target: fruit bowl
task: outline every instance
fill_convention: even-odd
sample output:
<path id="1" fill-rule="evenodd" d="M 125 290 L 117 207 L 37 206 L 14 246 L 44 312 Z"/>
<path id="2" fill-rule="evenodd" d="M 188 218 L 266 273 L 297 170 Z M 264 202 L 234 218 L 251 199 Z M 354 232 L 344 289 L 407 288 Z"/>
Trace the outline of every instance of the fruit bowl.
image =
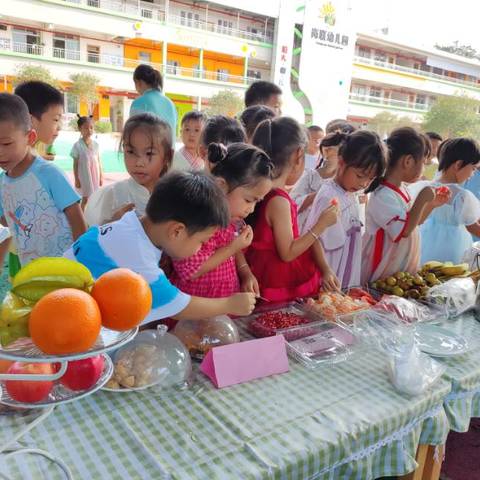
<path id="1" fill-rule="evenodd" d="M 11 407 L 24 408 L 39 408 L 62 404 L 71 402 L 87 396 L 100 389 L 106 383 L 113 373 L 113 364 L 109 356 L 103 353 L 104 361 L 104 366 L 102 374 L 99 379 L 93 387 L 89 389 L 81 391 L 73 391 L 65 387 L 59 382 L 55 383 L 54 387 L 46 399 L 35 403 L 29 403 L 19 402 L 11 398 L 6 389 L 5 382 L 0 382 L 0 403 Z"/>
<path id="2" fill-rule="evenodd" d="M 93 347 L 86 351 L 77 354 L 59 355 L 48 355 L 39 350 L 28 337 L 21 338 L 5 347 L 0 347 L 0 358 L 14 361 L 27 362 L 33 362 L 37 361 L 44 362 L 48 362 L 76 360 L 91 357 L 122 346 L 133 339 L 138 332 L 138 328 L 120 332 L 112 330 L 102 327 L 99 335 Z"/>

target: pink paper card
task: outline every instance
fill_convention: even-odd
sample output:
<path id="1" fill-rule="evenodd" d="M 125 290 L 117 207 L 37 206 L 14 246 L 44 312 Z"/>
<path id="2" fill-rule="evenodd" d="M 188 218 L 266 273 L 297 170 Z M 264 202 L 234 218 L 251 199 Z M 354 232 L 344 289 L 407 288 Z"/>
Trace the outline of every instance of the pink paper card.
<path id="1" fill-rule="evenodd" d="M 289 371 L 288 357 L 286 351 L 285 338 L 281 335 L 277 335 L 213 348 L 207 354 L 200 366 L 200 370 L 209 377 L 212 382 L 217 388 L 221 388 L 276 374 L 283 373 Z"/>

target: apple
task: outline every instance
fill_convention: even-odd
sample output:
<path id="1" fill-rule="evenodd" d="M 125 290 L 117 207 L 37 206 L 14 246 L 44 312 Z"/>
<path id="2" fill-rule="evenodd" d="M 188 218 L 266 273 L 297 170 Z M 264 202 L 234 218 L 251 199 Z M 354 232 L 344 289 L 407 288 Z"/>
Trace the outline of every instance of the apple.
<path id="1" fill-rule="evenodd" d="M 54 385 L 54 381 L 25 381 L 7 380 L 5 383 L 6 389 L 11 398 L 19 402 L 28 403 L 33 403 L 41 401 L 48 397 Z M 50 375 L 54 373 L 53 365 L 48 363 L 32 363 L 14 362 L 7 370 L 7 374 L 46 374 Z"/>
<path id="2" fill-rule="evenodd" d="M 90 389 L 97 383 L 103 372 L 104 368 L 104 359 L 102 355 L 68 362 L 67 370 L 60 380 L 61 384 L 73 391 L 77 391 Z"/>

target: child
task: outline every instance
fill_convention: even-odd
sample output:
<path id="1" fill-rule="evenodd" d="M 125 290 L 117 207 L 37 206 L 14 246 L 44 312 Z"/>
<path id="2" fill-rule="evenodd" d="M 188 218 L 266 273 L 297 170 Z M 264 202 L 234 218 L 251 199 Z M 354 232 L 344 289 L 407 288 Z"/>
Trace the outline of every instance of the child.
<path id="1" fill-rule="evenodd" d="M 252 83 L 246 91 L 244 97 L 245 107 L 247 108 L 253 105 L 265 105 L 272 109 L 276 115 L 281 115 L 282 99 L 282 91 L 280 87 L 269 81 L 260 80 Z"/>
<path id="2" fill-rule="evenodd" d="M 210 171 L 212 166 L 210 164 L 208 160 L 208 147 L 210 143 L 220 143 L 226 146 L 232 143 L 242 142 L 246 141 L 245 133 L 241 125 L 237 120 L 221 115 L 216 115 L 208 119 L 204 127 L 201 137 L 199 151 L 205 163 L 205 170 Z"/>
<path id="3" fill-rule="evenodd" d="M 200 170 L 204 168 L 204 162 L 200 155 L 199 150 L 200 139 L 203 127 L 206 120 L 206 116 L 204 113 L 196 111 L 191 111 L 184 115 L 181 122 L 181 138 L 184 145 L 181 149 L 175 152 L 173 160 L 173 168 L 180 170 Z"/>
<path id="4" fill-rule="evenodd" d="M 278 117 L 272 120 L 265 120 L 258 126 L 253 139 L 254 144 L 264 149 L 270 157 L 274 166 L 273 188 L 258 207 L 253 221 L 254 235 L 252 243 L 246 253 L 246 258 L 253 274 L 257 278 L 260 289 L 260 295 L 268 300 L 281 302 L 316 294 L 319 288 L 320 278 L 319 272 L 310 248 L 325 229 L 337 221 L 337 207 L 331 206 L 324 211 L 308 233 L 299 236 L 297 220 L 297 208 L 285 189 L 287 184 L 292 184 L 297 181 L 304 169 L 304 152 L 307 141 L 304 129 L 293 119 L 285 117 Z"/>
<path id="5" fill-rule="evenodd" d="M 230 226 L 220 229 L 204 244 L 196 255 L 182 260 L 173 261 L 173 273 L 170 279 L 179 289 L 187 293 L 205 297 L 224 297 L 240 291 L 250 291 L 259 295 L 258 284 L 249 267 L 242 252 L 250 245 L 253 235 L 251 227 L 244 225 L 243 219 L 253 212 L 256 203 L 268 193 L 272 186 L 271 176 L 272 166 L 267 155 L 258 148 L 240 143 L 231 144 L 227 149 L 221 145 L 213 143 L 209 145 L 208 153 L 209 163 L 213 165 L 212 174 L 226 195 L 230 214 Z M 239 230 L 237 224 L 243 224 Z"/>
<path id="6" fill-rule="evenodd" d="M 432 132 L 426 132 L 426 136 L 429 140 L 431 148 L 430 147 L 430 152 L 426 157 L 424 171 L 423 175 L 423 179 L 433 181 L 437 173 L 438 169 L 438 149 L 440 145 L 443 141 L 442 137 L 438 133 Z"/>
<path id="7" fill-rule="evenodd" d="M 366 217 L 366 228 L 363 240 L 362 255 L 362 284 L 390 276 L 397 272 L 408 272 L 413 274 L 419 270 L 420 250 L 420 239 L 417 227 L 424 222 L 432 209 L 448 201 L 447 196 L 436 193 L 432 187 L 424 187 L 413 203 L 406 183 L 415 183 L 422 174 L 425 151 L 425 142 L 421 135 L 410 127 L 395 129 L 387 139 L 389 154 L 386 175 L 375 180 L 366 192 L 372 192 L 367 206 Z"/>
<path id="8" fill-rule="evenodd" d="M 155 115 L 147 113 L 142 113 L 129 118 L 124 127 L 121 142 L 121 147 L 124 153 L 125 165 L 130 178 L 104 187 L 93 194 L 88 201 L 85 214 L 89 225 L 99 225 L 120 219 L 125 212 L 135 209 L 139 216 L 143 215 L 151 193 L 157 182 L 170 168 L 173 154 L 170 128 L 168 124 Z"/>
<path id="9" fill-rule="evenodd" d="M 36 139 L 35 131 L 31 127 L 31 118 L 26 104 L 19 96 L 4 93 L 0 95 L 0 167 L 7 173 L 0 178 L 0 213 L 3 225 L 7 224 L 14 239 L 21 265 L 25 265 L 33 259 L 44 256 L 61 256 L 77 237 L 85 232 L 86 226 L 79 203 L 80 199 L 64 175 L 54 164 L 32 154 L 31 147 Z"/>
<path id="10" fill-rule="evenodd" d="M 421 264 L 425 263 L 431 260 L 450 261 L 456 264 L 461 262 L 465 252 L 472 246 L 472 235 L 480 236 L 480 202 L 472 193 L 461 186 L 464 182 L 472 177 L 480 163 L 480 151 L 478 145 L 473 139 L 465 138 L 457 138 L 446 141 L 441 150 L 439 160 L 439 179 L 429 184 L 434 187 L 445 185 L 451 190 L 451 198 L 449 202 L 434 211 L 420 228 L 421 240 Z"/>
<path id="11" fill-rule="evenodd" d="M 240 121 L 245 130 L 247 143 L 251 143 L 252 138 L 255 130 L 259 123 L 266 119 L 273 119 L 276 115 L 274 111 L 267 106 L 263 105 L 252 105 L 243 111 L 240 116 Z"/>
<path id="12" fill-rule="evenodd" d="M 305 170 L 313 170 L 319 166 L 320 154 L 320 142 L 324 136 L 324 132 L 322 128 L 316 125 L 312 125 L 307 128 L 308 136 L 308 142 L 307 149 L 305 155 Z"/>
<path id="13" fill-rule="evenodd" d="M 80 190 L 82 197 L 81 209 L 84 209 L 89 198 L 103 183 L 103 174 L 99 154 L 99 147 L 97 142 L 92 139 L 94 128 L 92 116 L 88 117 L 84 116 L 78 116 L 77 124 L 81 137 L 73 146 L 70 154 L 74 161 L 74 167 L 75 187 Z"/>
<path id="14" fill-rule="evenodd" d="M 345 135 L 339 132 L 326 135 L 322 140 L 320 146 L 320 151 L 322 158 L 320 165 L 314 170 L 305 170 L 298 182 L 295 185 L 290 194 L 297 205 L 298 209 L 298 224 L 300 233 L 305 233 L 305 223 L 307 219 L 314 199 L 318 191 L 325 181 L 335 175 L 338 163 L 338 149 Z"/>
<path id="15" fill-rule="evenodd" d="M 318 257 L 321 261 L 322 285 L 325 290 L 344 289 L 360 285 L 361 261 L 361 252 L 362 248 L 360 210 L 357 192 L 361 192 L 377 177 L 383 175 L 386 165 L 386 159 L 384 146 L 377 134 L 364 130 L 354 132 L 350 135 L 339 133 L 333 134 L 342 138 L 338 152 L 338 167 L 334 179 L 326 180 L 317 193 L 305 225 L 306 232 L 314 226 L 320 213 L 331 204 L 332 199 L 336 199 L 340 212 L 339 221 L 325 230 L 320 236 L 319 241 L 315 246 L 318 251 Z"/>
<path id="16" fill-rule="evenodd" d="M 208 318 L 221 314 L 244 315 L 251 313 L 255 304 L 255 296 L 250 293 L 241 293 L 220 299 L 208 299 L 190 296 L 180 291 L 169 282 L 159 264 L 163 252 L 175 259 L 189 257 L 197 253 L 203 244 L 220 228 L 225 228 L 229 221 L 229 215 L 223 191 L 215 184 L 213 179 L 199 172 L 172 172 L 161 179 L 156 185 L 146 207 L 146 214 L 140 218 L 133 212 L 128 212 L 119 220 L 102 227 L 92 227 L 76 241 L 72 248 L 65 253 L 65 257 L 77 260 L 87 266 L 95 278 L 112 269 L 120 267 L 128 268 L 142 275 L 150 285 L 153 298 L 152 309 L 144 323 L 169 317 L 194 320 Z M 172 136 L 167 135 L 169 143 Z"/>

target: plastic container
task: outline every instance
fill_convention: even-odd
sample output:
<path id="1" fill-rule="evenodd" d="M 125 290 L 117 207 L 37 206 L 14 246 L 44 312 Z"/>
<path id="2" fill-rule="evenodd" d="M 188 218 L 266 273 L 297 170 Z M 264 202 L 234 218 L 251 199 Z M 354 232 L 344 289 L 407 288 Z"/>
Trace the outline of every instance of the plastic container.
<path id="1" fill-rule="evenodd" d="M 310 311 L 299 304 L 293 303 L 289 303 L 269 309 L 263 309 L 259 312 L 249 317 L 246 317 L 248 331 L 253 335 L 257 337 L 263 337 L 274 336 L 281 330 L 287 341 L 292 338 L 289 331 L 292 327 L 322 320 L 318 315 Z"/>
<path id="2" fill-rule="evenodd" d="M 203 320 L 185 320 L 179 321 L 172 332 L 186 347 L 193 359 L 202 360 L 209 350 L 217 346 L 225 345 L 239 342 L 240 338 L 238 330 L 234 322 L 226 314 L 209 319 Z"/>
<path id="3" fill-rule="evenodd" d="M 286 335 L 291 339 L 287 343 L 287 350 L 289 355 L 308 368 L 315 368 L 325 363 L 332 364 L 346 360 L 353 352 L 357 345 L 357 341 L 353 335 L 341 326 L 328 322 L 316 322 L 288 329 L 285 331 L 280 330 L 276 333 Z"/>

